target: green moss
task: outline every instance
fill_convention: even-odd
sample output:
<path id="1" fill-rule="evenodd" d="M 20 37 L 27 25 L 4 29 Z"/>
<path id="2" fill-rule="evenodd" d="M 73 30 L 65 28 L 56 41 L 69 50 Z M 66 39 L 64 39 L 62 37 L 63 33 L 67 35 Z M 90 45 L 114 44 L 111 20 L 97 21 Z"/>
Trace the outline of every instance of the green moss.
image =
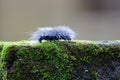
<path id="1" fill-rule="evenodd" d="M 72 70 L 71 66 L 68 64 L 69 62 L 67 54 L 62 53 L 62 51 L 56 44 L 48 42 L 35 46 L 31 47 L 32 46 L 21 46 L 13 45 L 5 46 L 3 49 L 3 51 L 1 57 L 2 61 L 3 61 L 1 65 L 2 65 L 2 69 L 6 70 L 3 75 L 4 75 L 4 79 L 6 77 L 10 80 L 20 80 L 24 79 L 29 80 L 43 80 L 47 79 L 52 80 L 69 79 L 70 79 L 70 73 Z"/>
<path id="2" fill-rule="evenodd" d="M 88 74 L 89 75 L 88 78 L 84 78 L 87 80 L 91 79 L 92 80 L 98 80 L 98 73 L 96 69 L 96 67 L 102 66 L 105 69 L 109 67 L 109 68 L 114 69 L 115 66 L 114 65 L 113 60 L 115 59 L 119 59 L 120 57 L 120 46 L 119 44 L 115 44 L 113 43 L 117 41 L 110 41 L 110 45 L 100 45 L 99 43 L 100 41 L 80 41 L 75 40 L 77 41 L 60 41 L 50 42 L 45 41 L 42 43 L 37 43 L 30 41 L 10 42 L 4 42 L 0 43 L 0 45 L 2 44 L 1 50 L 0 63 L 0 74 L 2 79 L 5 80 L 30 80 L 74 80 L 74 79 L 79 77 L 80 80 L 82 78 L 84 74 Z M 118 41 L 116 42 L 120 42 L 120 41 Z"/>

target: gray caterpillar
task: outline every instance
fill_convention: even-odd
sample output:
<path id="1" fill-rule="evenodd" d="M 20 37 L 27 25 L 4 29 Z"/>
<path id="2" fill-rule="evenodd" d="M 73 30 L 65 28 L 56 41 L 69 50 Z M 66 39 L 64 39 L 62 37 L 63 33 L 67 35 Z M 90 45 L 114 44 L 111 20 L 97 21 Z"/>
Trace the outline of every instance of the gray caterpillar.
<path id="1" fill-rule="evenodd" d="M 38 28 L 37 31 L 36 31 L 33 33 L 31 38 L 29 39 L 34 40 L 38 40 L 40 42 L 43 40 L 47 40 L 52 41 L 59 40 L 63 39 L 61 40 L 72 40 L 75 36 L 75 35 L 74 31 L 69 28 L 70 27 L 64 26 L 58 26 L 54 27 L 48 27 Z"/>

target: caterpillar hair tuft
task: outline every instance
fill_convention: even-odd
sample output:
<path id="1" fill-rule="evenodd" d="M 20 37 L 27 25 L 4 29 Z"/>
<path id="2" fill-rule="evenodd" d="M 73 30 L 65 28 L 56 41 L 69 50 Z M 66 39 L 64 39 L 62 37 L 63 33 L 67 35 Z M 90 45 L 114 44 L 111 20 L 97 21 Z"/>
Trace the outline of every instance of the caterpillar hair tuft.
<path id="1" fill-rule="evenodd" d="M 74 31 L 67 26 L 58 26 L 54 27 L 48 27 L 38 28 L 36 31 L 32 33 L 32 37 L 29 39 L 34 40 L 36 40 L 40 42 L 43 40 L 55 41 L 56 40 L 72 40 L 75 36 L 75 35 Z"/>

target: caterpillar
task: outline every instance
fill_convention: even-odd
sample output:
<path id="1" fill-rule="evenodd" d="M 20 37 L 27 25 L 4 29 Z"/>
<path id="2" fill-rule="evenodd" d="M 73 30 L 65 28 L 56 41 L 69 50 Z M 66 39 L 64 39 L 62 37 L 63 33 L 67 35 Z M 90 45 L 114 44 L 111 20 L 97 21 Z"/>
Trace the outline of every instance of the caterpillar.
<path id="1" fill-rule="evenodd" d="M 72 40 L 75 36 L 75 32 L 67 26 L 58 26 L 54 27 L 47 27 L 39 28 L 34 32 L 32 34 L 31 38 L 29 39 L 34 40 L 38 40 L 36 41 L 42 42 L 42 40 L 54 41 L 57 40 Z"/>

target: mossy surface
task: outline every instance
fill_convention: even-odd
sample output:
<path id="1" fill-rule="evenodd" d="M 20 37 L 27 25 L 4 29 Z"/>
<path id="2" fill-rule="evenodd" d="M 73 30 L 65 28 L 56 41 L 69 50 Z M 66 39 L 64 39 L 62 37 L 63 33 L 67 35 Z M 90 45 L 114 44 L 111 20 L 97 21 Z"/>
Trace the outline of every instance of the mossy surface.
<path id="1" fill-rule="evenodd" d="M 34 41 L 30 41 L 10 42 L 0 42 L 0 71 L 1 79 L 4 80 L 103 80 L 101 77 L 105 76 L 107 78 L 103 78 L 106 79 L 112 79 L 119 80 L 120 78 L 119 73 L 120 75 L 120 69 L 119 71 L 120 63 L 120 42 L 119 40 L 113 41 L 90 41 L 82 40 L 76 41 L 78 40 L 74 41 L 58 41 L 50 42 L 45 41 L 41 43 L 35 43 Z M 113 73 L 115 73 L 117 69 L 118 70 L 119 70 L 116 75 L 112 76 L 110 75 Z M 109 70 L 111 74 L 109 74 L 108 75 Z"/>

